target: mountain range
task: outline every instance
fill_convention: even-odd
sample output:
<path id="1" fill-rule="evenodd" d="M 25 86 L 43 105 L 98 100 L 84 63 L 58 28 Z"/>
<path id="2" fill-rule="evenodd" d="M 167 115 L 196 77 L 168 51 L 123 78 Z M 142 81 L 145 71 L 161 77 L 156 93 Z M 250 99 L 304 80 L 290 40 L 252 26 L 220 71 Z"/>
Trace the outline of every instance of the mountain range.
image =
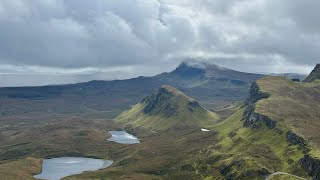
<path id="1" fill-rule="evenodd" d="M 226 119 L 218 122 L 216 117 L 207 118 L 207 112 L 196 103 L 195 107 L 200 108 L 198 113 L 190 109 L 187 102 L 197 102 L 183 95 L 184 102 L 177 103 L 183 105 L 178 108 L 171 108 L 171 105 L 176 103 L 176 98 L 159 98 L 171 91 L 169 97 L 176 97 L 180 96 L 180 92 L 171 87 L 165 86 L 159 89 L 157 93 L 145 99 L 118 117 L 119 122 L 129 126 L 144 128 L 151 130 L 163 130 L 172 128 L 176 130 L 176 126 L 186 130 L 190 120 L 194 123 L 190 127 L 197 128 L 204 127 L 210 130 L 218 133 L 218 139 L 216 145 L 204 147 L 199 153 L 197 158 L 188 159 L 196 164 L 195 167 L 205 164 L 203 171 L 203 176 L 215 179 L 221 176 L 227 179 L 258 179 L 276 172 L 285 172 L 288 174 L 283 174 L 275 175 L 275 179 L 280 178 L 284 179 L 293 178 L 292 174 L 299 177 L 320 179 L 320 171 L 319 167 L 320 161 L 320 135 L 318 131 L 320 128 L 319 115 L 320 105 L 320 82 L 313 77 L 318 77 L 317 71 L 318 65 L 307 79 L 315 79 L 306 83 L 296 82 L 284 77 L 274 77 L 270 76 L 261 78 L 252 84 L 248 97 L 243 105 L 238 107 L 238 111 Z M 176 112 L 183 112 L 185 118 L 175 117 Z M 170 120 L 169 115 L 175 116 Z M 209 163 L 209 159 L 212 159 L 213 163 Z M 213 173 L 210 169 L 218 171 Z M 196 167 L 194 171 L 200 171 Z"/>
<path id="2" fill-rule="evenodd" d="M 101 118 L 114 118 L 124 111 L 127 107 L 137 103 L 142 99 L 155 91 L 163 85 L 169 85 L 177 88 L 185 93 L 185 94 L 198 100 L 201 105 L 208 109 L 214 108 L 229 104 L 233 102 L 242 101 L 246 98 L 251 84 L 256 80 L 262 77 L 262 75 L 239 72 L 218 66 L 206 63 L 192 62 L 188 61 L 183 63 L 172 72 L 159 74 L 153 77 L 140 77 L 126 80 L 104 81 L 93 81 L 84 83 L 55 86 L 31 87 L 20 87 L 0 88 L 0 107 L 1 113 L 0 117 L 5 121 L 28 122 L 33 121 L 41 122 L 45 120 L 48 121 L 52 119 L 77 116 L 78 117 Z"/>
<path id="3" fill-rule="evenodd" d="M 285 77 L 269 76 L 238 72 L 218 66 L 205 63 L 185 62 L 170 73 L 165 73 L 152 77 L 143 77 L 120 81 L 96 81 L 72 85 L 58 86 L 11 88 L 0 88 L 1 99 L 1 111 L 0 158 L 0 172 L 6 179 L 15 179 L 22 176 L 26 179 L 32 179 L 32 175 L 41 172 L 41 159 L 53 157 L 74 156 L 94 157 L 114 160 L 113 166 L 100 170 L 67 177 L 66 179 L 255 179 L 320 179 L 320 136 L 318 131 L 320 127 L 319 119 L 320 115 L 320 73 L 318 64 L 303 83 Z M 125 145 L 106 141 L 109 130 L 124 130 L 139 137 L 141 144 Z M 118 110 L 113 120 L 107 118 L 109 111 L 103 107 L 111 107 Z M 211 108 L 230 103 L 232 104 L 210 112 Z M 80 107 L 87 108 L 79 114 Z M 58 113 L 63 114 L 67 117 L 58 117 Z M 26 125 L 27 120 L 33 123 L 29 126 Z M 46 112 L 47 116 L 37 116 Z M 18 122 L 16 117 L 24 119 Z M 231 103 L 239 100 L 240 103 Z M 122 111 L 123 106 L 127 107 Z M 219 96 L 220 91 L 223 95 Z"/>

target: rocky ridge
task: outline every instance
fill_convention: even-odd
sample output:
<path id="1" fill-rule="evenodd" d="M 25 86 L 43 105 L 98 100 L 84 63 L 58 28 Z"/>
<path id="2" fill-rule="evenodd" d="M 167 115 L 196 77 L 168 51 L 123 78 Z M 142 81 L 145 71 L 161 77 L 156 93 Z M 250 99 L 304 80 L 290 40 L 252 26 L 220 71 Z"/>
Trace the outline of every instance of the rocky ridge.
<path id="1" fill-rule="evenodd" d="M 304 81 L 305 82 L 312 82 L 318 79 L 320 79 L 320 64 L 317 64 L 315 68 L 314 69 L 310 74 Z"/>
<path id="2" fill-rule="evenodd" d="M 266 93 L 261 92 L 257 84 L 258 83 L 253 83 L 251 88 L 250 91 L 249 96 L 246 101 L 245 103 L 245 107 L 246 109 L 244 113 L 244 126 L 246 127 L 259 128 L 260 124 L 260 122 L 262 122 L 267 125 L 270 129 L 272 129 L 276 127 L 276 121 L 271 120 L 270 118 L 264 115 L 255 112 L 255 103 L 262 99 L 268 98 L 270 96 Z"/>
<path id="3" fill-rule="evenodd" d="M 262 92 L 259 87 L 257 83 L 253 83 L 248 97 L 244 104 L 245 108 L 244 117 L 243 122 L 244 120 L 243 126 L 253 128 L 260 128 L 262 124 L 265 124 L 268 128 L 273 129 L 277 132 L 281 134 L 285 131 L 286 135 L 286 139 L 289 144 L 298 145 L 303 151 L 305 155 L 300 161 L 300 165 L 315 179 L 320 179 L 320 159 L 309 155 L 310 149 L 308 141 L 304 138 L 300 136 L 289 130 L 286 130 L 282 128 L 277 126 L 277 121 L 273 120 L 267 116 L 255 112 L 255 106 L 258 101 L 269 97 L 269 94 Z"/>
<path id="4" fill-rule="evenodd" d="M 162 130 L 174 128 L 179 128 L 183 127 L 188 128 L 202 127 L 207 124 L 213 124 L 220 118 L 214 113 L 209 111 L 204 108 L 194 99 L 186 95 L 177 89 L 168 85 L 164 85 L 159 88 L 159 90 L 150 96 L 148 96 L 139 103 L 133 106 L 116 118 L 119 122 L 137 127 L 143 127 L 148 129 L 152 129 L 157 131 Z"/>

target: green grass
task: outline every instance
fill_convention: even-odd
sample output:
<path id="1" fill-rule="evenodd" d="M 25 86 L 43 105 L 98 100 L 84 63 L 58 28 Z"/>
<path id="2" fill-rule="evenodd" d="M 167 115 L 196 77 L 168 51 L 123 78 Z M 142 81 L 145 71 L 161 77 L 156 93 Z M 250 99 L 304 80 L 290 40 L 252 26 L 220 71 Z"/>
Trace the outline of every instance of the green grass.
<path id="1" fill-rule="evenodd" d="M 206 127 L 213 124 L 217 123 L 219 119 L 218 115 L 205 109 L 198 104 L 195 100 L 187 96 L 181 92 L 174 88 L 169 86 L 163 86 L 158 92 L 154 94 L 144 101 L 132 107 L 117 117 L 117 121 L 126 125 L 130 125 L 136 127 L 141 127 L 157 131 L 165 130 L 170 128 L 179 127 Z M 150 106 L 151 106 L 150 112 L 145 112 L 145 109 Z"/>
<path id="2" fill-rule="evenodd" d="M 25 158 L 27 159 L 22 159 L 17 161 L 13 161 L 5 163 L 0 164 L 0 170 L 1 178 L 2 180 L 6 180 L 21 179 L 30 180 L 34 179 L 32 176 L 40 173 L 41 171 L 41 165 L 42 161 L 40 159 L 30 158 Z"/>
<path id="3" fill-rule="evenodd" d="M 217 177 L 222 175 L 231 178 L 251 178 L 264 179 L 261 175 L 279 171 L 291 173 L 303 177 L 309 177 L 299 165 L 299 160 L 305 155 L 296 145 L 291 145 L 287 142 L 285 132 L 292 129 L 283 125 L 280 120 L 279 127 L 284 132 L 280 133 L 277 129 L 270 129 L 264 125 L 257 129 L 247 128 L 243 127 L 243 119 L 244 107 L 225 120 L 211 125 L 207 124 L 206 127 L 218 133 L 218 143 L 214 145 L 210 145 L 202 150 L 197 157 L 190 157 L 188 161 L 193 162 L 192 167 L 201 174 L 203 178 L 209 178 L 213 176 L 209 169 L 216 169 L 215 174 Z M 283 91 L 282 93 L 295 90 L 296 86 L 305 86 L 313 91 L 318 84 L 310 85 L 301 85 L 287 80 L 283 78 L 272 78 L 270 83 L 268 78 L 264 79 L 268 85 L 277 87 L 267 92 L 268 93 L 279 102 L 283 102 L 288 103 L 288 97 L 283 97 L 283 93 L 274 97 L 272 95 L 277 91 Z M 144 117 L 145 118 L 139 119 L 133 123 L 136 127 L 148 124 L 148 122 L 152 122 L 149 127 L 168 127 L 173 126 L 175 118 L 171 121 L 167 121 L 168 124 L 155 124 L 164 117 L 158 116 Z M 143 108 L 143 104 L 138 104 L 132 108 L 126 116 L 136 118 Z M 282 107 L 276 106 L 276 108 L 270 109 L 269 113 L 276 113 L 279 111 L 286 111 L 292 108 L 286 106 Z M 260 101 L 256 104 L 259 114 L 265 100 Z M 208 164 L 208 157 L 214 162 L 212 165 Z M 281 87 L 277 86 L 277 79 L 281 82 Z M 262 84 L 259 80 L 258 84 Z M 221 168 L 226 170 L 221 170 Z"/>
<path id="4" fill-rule="evenodd" d="M 261 100 L 256 104 L 256 112 L 267 116 L 276 121 L 278 126 L 292 131 L 308 140 L 316 149 L 320 149 L 320 132 L 319 134 L 320 124 L 319 118 L 320 116 L 320 106 L 319 102 L 320 98 L 320 83 L 319 81 L 312 83 L 300 83 L 291 81 L 285 78 L 277 77 L 267 77 L 257 81 L 260 91 L 270 94 L 269 98 Z"/>
<path id="5" fill-rule="evenodd" d="M 303 133 L 304 137 L 316 134 L 313 128 L 312 132 L 298 131 L 304 127 L 300 122 L 303 116 L 298 107 L 304 108 L 308 127 L 312 125 L 319 125 L 314 121 L 315 109 L 319 106 L 309 98 L 317 98 L 319 83 L 304 84 L 292 82 L 285 79 L 277 78 L 268 78 L 258 81 L 261 90 L 272 95 L 267 99 L 262 100 L 257 103 L 257 112 L 269 116 L 278 122 L 277 126 L 283 130 L 282 134 L 275 129 L 270 129 L 263 124 L 257 129 L 243 127 L 243 118 L 244 108 L 240 109 L 227 119 L 220 122 L 218 116 L 198 106 L 189 106 L 189 102 L 194 102 L 194 100 L 175 90 L 168 96 L 161 96 L 160 103 L 147 113 L 143 111 L 146 106 L 145 101 L 136 105 L 118 117 L 118 121 L 126 125 L 133 126 L 132 131 L 141 140 L 140 144 L 127 146 L 105 141 L 107 137 L 106 131 L 122 127 L 109 121 L 63 121 L 19 132 L 11 137 L 9 141 L 1 142 L 1 153 L 9 153 L 13 158 L 9 161 L 1 161 L 0 170 L 12 168 L 11 172 L 18 172 L 16 168 L 26 165 L 24 159 L 29 156 L 39 159 L 46 157 L 69 155 L 88 156 L 114 160 L 114 164 L 109 168 L 93 172 L 88 172 L 66 178 L 67 179 L 186 179 L 263 179 L 266 174 L 280 171 L 303 177 L 310 178 L 299 165 L 299 160 L 305 155 L 297 146 L 288 144 L 285 134 L 287 130 Z M 29 177 L 39 169 L 37 164 L 29 164 L 35 171 L 25 171 Z M 318 150 L 315 145 L 311 153 L 318 156 Z M 199 127 L 208 128 L 211 132 L 201 132 Z M 174 107 L 174 111 L 169 110 L 173 114 L 165 114 L 169 109 L 165 107 Z M 311 144 L 318 141 L 310 139 Z M 19 163 L 13 166 L 9 163 Z M 22 152 L 29 152 L 26 154 L 19 154 Z M 14 162 L 13 159 L 21 159 Z"/>
<path id="6" fill-rule="evenodd" d="M 296 145 L 290 145 L 287 141 L 285 133 L 290 130 L 307 139 L 312 146 L 310 154 L 315 157 L 320 157 L 318 147 L 320 136 L 318 132 L 320 128 L 320 124 L 318 120 L 320 105 L 318 101 L 320 97 L 320 82 L 308 83 L 297 83 L 281 77 L 265 77 L 257 82 L 261 91 L 270 95 L 270 97 L 257 102 L 255 112 L 269 117 L 273 120 L 277 121 L 277 128 L 281 129 L 282 133 L 276 129 L 271 129 L 262 124 L 260 128 L 247 128 L 243 127 L 243 115 L 244 109 L 241 109 L 221 123 L 210 126 L 211 129 L 219 132 L 219 143 L 209 148 L 206 156 L 212 156 L 217 158 L 214 167 L 226 167 L 226 171 L 224 175 L 231 178 L 244 178 L 243 172 L 247 172 L 247 174 L 258 174 L 264 171 L 269 173 L 278 171 L 287 172 L 302 177 L 309 177 L 299 164 L 299 160 L 304 157 L 304 152 Z"/>
<path id="7" fill-rule="evenodd" d="M 243 127 L 243 121 L 242 121 L 244 109 L 241 109 L 224 121 L 211 127 L 211 129 L 219 132 L 219 143 L 211 147 L 210 153 L 205 156 L 219 157 L 214 166 L 215 167 L 231 166 L 226 175 L 235 178 L 244 178 L 243 173 L 246 171 L 256 175 L 257 176 L 264 169 L 270 172 L 275 172 L 279 171 L 286 172 L 306 177 L 308 177 L 304 171 L 299 167 L 299 161 L 304 155 L 302 151 L 296 146 L 292 146 L 287 143 L 285 133 L 279 134 L 275 129 L 270 129 L 264 125 L 258 129 L 247 128 Z"/>
<path id="8" fill-rule="evenodd" d="M 37 126 L 33 128 L 24 130 L 1 141 L 0 146 L 0 160 L 12 160 L 21 159 L 32 156 L 33 157 L 40 158 L 64 156 L 79 156 L 103 158 L 109 158 L 111 153 L 108 152 L 115 148 L 119 147 L 115 145 L 109 147 L 106 140 L 109 135 L 106 134 L 108 130 L 120 129 L 119 125 L 114 124 L 112 121 L 75 119 L 71 119 L 69 120 L 59 121 L 45 125 Z"/>

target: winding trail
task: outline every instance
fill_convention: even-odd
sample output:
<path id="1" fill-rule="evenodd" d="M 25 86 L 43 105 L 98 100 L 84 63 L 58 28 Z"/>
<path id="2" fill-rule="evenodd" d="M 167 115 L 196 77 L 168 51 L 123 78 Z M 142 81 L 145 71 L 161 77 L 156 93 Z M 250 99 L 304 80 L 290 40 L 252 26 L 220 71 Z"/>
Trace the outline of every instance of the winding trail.
<path id="1" fill-rule="evenodd" d="M 288 175 L 295 178 L 302 180 L 307 180 L 307 179 L 294 175 L 288 173 L 282 172 L 276 172 L 272 174 L 265 178 L 267 179 L 264 180 L 271 180 L 271 178 L 275 175 Z"/>

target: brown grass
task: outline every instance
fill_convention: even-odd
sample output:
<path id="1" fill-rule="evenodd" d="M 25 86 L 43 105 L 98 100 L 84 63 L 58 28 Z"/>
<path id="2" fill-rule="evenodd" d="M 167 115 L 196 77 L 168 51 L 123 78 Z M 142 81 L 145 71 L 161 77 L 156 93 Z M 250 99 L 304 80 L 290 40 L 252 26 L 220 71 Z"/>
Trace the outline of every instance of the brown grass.
<path id="1" fill-rule="evenodd" d="M 269 98 L 261 100 L 257 103 L 256 110 L 258 112 L 269 117 L 274 120 L 278 122 L 278 124 L 289 129 L 310 141 L 313 145 L 320 149 L 320 135 L 319 131 L 320 127 L 320 85 L 319 81 L 312 83 L 300 83 L 291 81 L 285 78 L 277 77 L 267 77 L 257 81 L 261 91 L 271 94 Z"/>
<path id="2" fill-rule="evenodd" d="M 34 179 L 32 176 L 40 173 L 41 171 L 41 167 L 42 161 L 39 159 L 31 158 L 27 158 L 18 161 L 14 161 L 6 163 L 0 164 L 0 179 L 5 180 L 9 180 L 20 179 L 29 180 Z"/>

